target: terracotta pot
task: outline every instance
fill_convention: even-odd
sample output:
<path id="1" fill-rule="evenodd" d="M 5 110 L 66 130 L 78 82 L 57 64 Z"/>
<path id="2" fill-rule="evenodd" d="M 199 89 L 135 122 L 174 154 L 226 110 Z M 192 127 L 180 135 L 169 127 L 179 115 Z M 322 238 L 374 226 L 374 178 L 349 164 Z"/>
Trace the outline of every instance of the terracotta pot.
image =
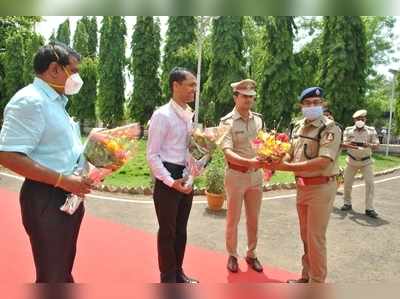
<path id="1" fill-rule="evenodd" d="M 205 191 L 206 197 L 207 195 L 208 206 L 210 210 L 212 210 L 216 211 L 221 210 L 222 206 L 224 202 L 225 198 L 224 194 L 216 194 Z"/>

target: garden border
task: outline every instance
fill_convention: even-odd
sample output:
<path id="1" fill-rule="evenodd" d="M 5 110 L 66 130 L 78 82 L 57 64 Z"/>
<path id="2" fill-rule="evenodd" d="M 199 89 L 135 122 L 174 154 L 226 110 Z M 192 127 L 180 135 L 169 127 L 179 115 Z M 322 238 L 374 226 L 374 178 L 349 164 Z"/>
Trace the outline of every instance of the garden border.
<path id="1" fill-rule="evenodd" d="M 137 195 L 152 195 L 152 188 L 143 186 L 137 187 L 118 187 L 105 185 L 101 185 L 93 189 L 101 192 L 118 193 Z M 290 183 L 280 183 L 268 184 L 263 186 L 263 192 L 269 191 L 286 190 L 291 190 L 296 189 L 296 185 L 295 181 Z M 393 173 L 400 170 L 400 166 L 394 168 L 388 169 L 374 173 L 374 177 L 382 176 Z M 194 195 L 205 195 L 205 188 L 194 188 Z M 355 179 L 360 180 L 363 178 L 362 175 L 357 175 Z"/>

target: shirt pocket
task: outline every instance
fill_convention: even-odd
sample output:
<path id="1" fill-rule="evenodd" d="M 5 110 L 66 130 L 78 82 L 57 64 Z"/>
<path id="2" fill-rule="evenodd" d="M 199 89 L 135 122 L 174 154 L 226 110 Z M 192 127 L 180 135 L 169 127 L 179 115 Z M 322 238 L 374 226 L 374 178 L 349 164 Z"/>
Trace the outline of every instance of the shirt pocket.
<path id="1" fill-rule="evenodd" d="M 317 157 L 318 155 L 318 142 L 313 140 L 306 140 L 308 141 L 304 142 L 303 149 L 305 158 L 308 159 L 312 159 Z"/>
<path id="2" fill-rule="evenodd" d="M 233 130 L 232 133 L 234 144 L 235 147 L 241 147 L 247 142 L 248 138 L 246 132 L 247 131 L 241 130 Z"/>

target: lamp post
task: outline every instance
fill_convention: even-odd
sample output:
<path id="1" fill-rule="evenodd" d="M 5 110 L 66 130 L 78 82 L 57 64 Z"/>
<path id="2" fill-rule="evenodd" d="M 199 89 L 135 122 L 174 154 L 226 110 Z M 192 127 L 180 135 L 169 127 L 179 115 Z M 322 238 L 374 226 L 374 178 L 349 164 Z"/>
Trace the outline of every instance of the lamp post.
<path id="1" fill-rule="evenodd" d="M 395 91 L 395 86 L 397 75 L 399 71 L 400 70 L 389 69 L 389 72 L 392 73 L 393 76 L 392 81 L 392 91 L 390 101 L 390 106 L 389 123 L 387 139 L 386 146 L 386 154 L 384 155 L 388 156 L 389 152 L 389 147 L 391 136 L 392 118 L 393 110 L 393 106 Z"/>
<path id="2" fill-rule="evenodd" d="M 198 36 L 197 43 L 198 58 L 197 69 L 197 85 L 196 89 L 195 106 L 194 127 L 197 128 L 198 126 L 199 104 L 200 95 L 201 73 L 202 55 L 202 51 L 203 43 L 205 38 L 207 27 L 207 26 L 212 18 L 213 17 L 201 16 L 199 18 Z"/>

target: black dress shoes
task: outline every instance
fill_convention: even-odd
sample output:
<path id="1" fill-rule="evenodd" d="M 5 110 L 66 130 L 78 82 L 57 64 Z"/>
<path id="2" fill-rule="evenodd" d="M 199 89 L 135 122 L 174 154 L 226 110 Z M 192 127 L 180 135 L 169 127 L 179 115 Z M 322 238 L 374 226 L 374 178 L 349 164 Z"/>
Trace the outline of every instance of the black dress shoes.
<path id="1" fill-rule="evenodd" d="M 237 273 L 239 268 L 237 258 L 233 256 L 229 256 L 228 260 L 227 267 L 228 270 L 233 273 Z"/>
<path id="2" fill-rule="evenodd" d="M 161 273 L 160 276 L 160 282 L 163 283 L 175 283 L 177 282 L 176 277 L 176 272 L 172 272 L 174 273 Z"/>
<path id="3" fill-rule="evenodd" d="M 374 210 L 366 210 L 365 213 L 366 215 L 372 218 L 378 218 L 378 215 L 376 211 Z"/>
<path id="4" fill-rule="evenodd" d="M 309 281 L 309 279 L 307 278 L 301 278 L 299 279 L 295 279 L 287 280 L 287 283 L 291 284 L 302 283 L 308 283 Z"/>
<path id="5" fill-rule="evenodd" d="M 351 211 L 352 209 L 352 205 L 350 204 L 345 204 L 339 209 L 342 211 Z"/>
<path id="6" fill-rule="evenodd" d="M 257 272 L 263 272 L 263 267 L 257 258 L 246 257 L 246 261 L 249 266 L 254 270 Z"/>
<path id="7" fill-rule="evenodd" d="M 177 283 L 181 283 L 198 284 L 199 282 L 199 281 L 193 278 L 188 277 L 183 271 L 182 272 L 178 272 L 176 275 L 176 281 Z"/>

